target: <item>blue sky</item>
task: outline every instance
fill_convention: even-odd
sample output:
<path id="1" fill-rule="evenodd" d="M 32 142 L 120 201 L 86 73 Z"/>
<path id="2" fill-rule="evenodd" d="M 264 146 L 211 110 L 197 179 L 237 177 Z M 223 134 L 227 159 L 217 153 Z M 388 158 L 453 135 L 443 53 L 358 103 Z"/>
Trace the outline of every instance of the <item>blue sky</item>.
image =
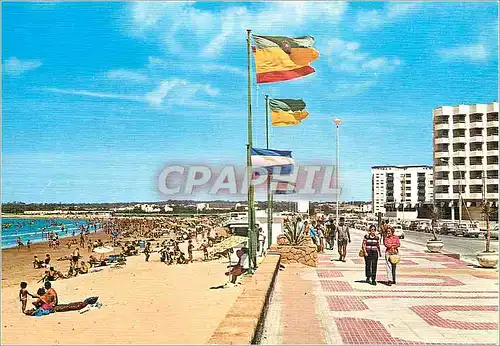
<path id="1" fill-rule="evenodd" d="M 246 136 L 246 27 L 261 35 L 314 36 L 321 57 L 313 64 L 317 73 L 299 80 L 254 86 L 254 146 L 264 146 L 264 94 L 279 98 L 304 98 L 310 115 L 299 127 L 271 128 L 271 148 L 291 150 L 297 163 L 332 163 L 335 158 L 333 117 L 341 117 L 341 162 L 342 200 L 369 200 L 371 196 L 371 166 L 390 164 L 432 164 L 432 109 L 438 106 L 490 102 L 498 97 L 498 3 L 344 3 L 340 2 L 194 3 L 4 3 L 2 7 L 3 52 L 2 181 L 3 201 L 54 202 L 161 201 L 157 186 L 157 175 L 169 161 L 244 164 Z"/>

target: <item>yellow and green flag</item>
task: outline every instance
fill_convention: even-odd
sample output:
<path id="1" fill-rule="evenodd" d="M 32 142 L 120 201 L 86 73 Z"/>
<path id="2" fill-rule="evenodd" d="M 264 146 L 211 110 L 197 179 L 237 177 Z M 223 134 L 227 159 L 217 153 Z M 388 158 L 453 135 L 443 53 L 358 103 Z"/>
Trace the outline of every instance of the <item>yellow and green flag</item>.
<path id="1" fill-rule="evenodd" d="M 306 118 L 310 114 L 305 110 L 306 104 L 302 99 L 270 99 L 269 103 L 272 113 L 272 126 L 291 126 L 300 124 L 300 122 Z"/>
<path id="2" fill-rule="evenodd" d="M 254 54 L 257 78 L 257 83 L 269 83 L 290 80 L 305 76 L 316 72 L 309 64 L 318 58 L 319 52 L 313 48 L 314 38 L 310 36 L 291 38 L 280 36 L 263 36 L 253 35 L 255 45 L 254 50 Z"/>

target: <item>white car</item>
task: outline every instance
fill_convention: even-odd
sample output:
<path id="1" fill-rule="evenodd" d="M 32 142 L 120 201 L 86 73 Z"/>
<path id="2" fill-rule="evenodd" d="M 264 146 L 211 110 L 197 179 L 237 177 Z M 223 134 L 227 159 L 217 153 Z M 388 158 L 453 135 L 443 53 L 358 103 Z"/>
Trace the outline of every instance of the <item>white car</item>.
<path id="1" fill-rule="evenodd" d="M 481 233 L 481 232 L 477 225 L 468 223 L 470 224 L 462 224 L 457 227 L 454 234 L 456 236 L 462 235 L 464 237 L 474 237 L 478 238 Z"/>
<path id="2" fill-rule="evenodd" d="M 395 225 L 391 226 L 394 228 L 394 235 L 401 239 L 404 239 L 405 235 L 404 236 L 404 231 L 401 225 L 397 224 L 399 225 Z"/>

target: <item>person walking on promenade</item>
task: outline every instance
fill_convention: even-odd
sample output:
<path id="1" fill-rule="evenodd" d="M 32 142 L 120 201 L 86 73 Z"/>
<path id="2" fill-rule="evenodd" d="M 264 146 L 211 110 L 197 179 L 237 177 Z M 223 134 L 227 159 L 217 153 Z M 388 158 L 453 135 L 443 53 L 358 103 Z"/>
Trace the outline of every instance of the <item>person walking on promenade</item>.
<path id="1" fill-rule="evenodd" d="M 375 225 L 370 225 L 368 234 L 364 236 L 362 247 L 364 252 L 365 260 L 365 270 L 366 282 L 372 285 L 376 285 L 377 264 L 379 255 L 381 257 L 380 245 L 380 241 L 379 236 L 376 235 L 376 229 Z"/>
<path id="2" fill-rule="evenodd" d="M 345 257 L 346 259 L 347 249 L 347 244 L 351 242 L 350 234 L 349 229 L 347 225 L 345 225 L 345 218 L 341 217 L 339 221 L 339 225 L 337 231 L 337 241 L 338 245 L 339 261 L 341 261 L 346 262 Z"/>
<path id="3" fill-rule="evenodd" d="M 389 287 L 393 284 L 396 284 L 396 264 L 391 263 L 390 258 L 391 255 L 398 255 L 398 250 L 400 246 L 400 241 L 398 237 L 394 235 L 394 230 L 391 226 L 387 226 L 387 235 L 384 240 L 384 245 L 386 248 L 385 258 L 386 262 L 388 281 L 387 283 Z"/>
<path id="4" fill-rule="evenodd" d="M 329 247 L 329 249 L 333 250 L 336 237 L 336 229 L 333 217 L 330 216 L 329 220 L 326 226 L 326 236 L 327 244 Z"/>

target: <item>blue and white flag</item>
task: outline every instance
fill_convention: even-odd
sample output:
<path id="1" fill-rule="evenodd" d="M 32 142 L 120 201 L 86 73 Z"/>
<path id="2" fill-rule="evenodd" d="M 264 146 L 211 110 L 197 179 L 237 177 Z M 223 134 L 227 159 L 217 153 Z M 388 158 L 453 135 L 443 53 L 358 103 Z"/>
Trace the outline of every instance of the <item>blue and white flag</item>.
<path id="1" fill-rule="evenodd" d="M 292 152 L 288 151 L 269 149 L 265 149 L 251 148 L 251 158 L 253 167 L 263 167 L 271 174 L 275 168 L 278 170 L 280 175 L 288 175 L 292 173 L 295 162 L 292 156 Z"/>

